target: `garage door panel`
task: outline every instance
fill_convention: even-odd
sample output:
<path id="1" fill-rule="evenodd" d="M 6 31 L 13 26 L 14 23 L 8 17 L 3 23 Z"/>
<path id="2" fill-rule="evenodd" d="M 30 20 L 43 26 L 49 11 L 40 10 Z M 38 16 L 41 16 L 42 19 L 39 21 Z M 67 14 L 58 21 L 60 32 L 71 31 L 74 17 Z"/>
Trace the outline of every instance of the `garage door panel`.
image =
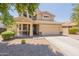
<path id="1" fill-rule="evenodd" d="M 46 25 L 40 25 L 40 31 L 41 31 L 43 35 L 49 35 L 60 34 L 60 26 L 54 25 L 48 25 L 44 24 Z"/>

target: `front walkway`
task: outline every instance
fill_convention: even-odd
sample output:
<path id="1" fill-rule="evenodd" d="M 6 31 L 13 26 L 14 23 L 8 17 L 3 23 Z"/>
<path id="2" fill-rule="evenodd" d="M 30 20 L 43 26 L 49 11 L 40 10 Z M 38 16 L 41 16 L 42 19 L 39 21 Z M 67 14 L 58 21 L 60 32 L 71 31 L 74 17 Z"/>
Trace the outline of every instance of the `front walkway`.
<path id="1" fill-rule="evenodd" d="M 61 53 L 65 54 L 63 55 L 74 56 L 79 56 L 79 41 L 74 39 L 74 38 L 69 37 L 65 36 L 53 36 L 55 37 L 51 36 L 53 37 L 45 37 L 51 44 L 52 42 L 52 46 L 53 45 L 60 49 Z"/>

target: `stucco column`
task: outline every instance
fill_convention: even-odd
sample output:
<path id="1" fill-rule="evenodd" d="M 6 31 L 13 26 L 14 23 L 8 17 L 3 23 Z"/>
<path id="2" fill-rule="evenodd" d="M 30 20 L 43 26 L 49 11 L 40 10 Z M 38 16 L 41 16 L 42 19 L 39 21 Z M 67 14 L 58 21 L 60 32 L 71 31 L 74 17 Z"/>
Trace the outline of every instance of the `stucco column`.
<path id="1" fill-rule="evenodd" d="M 30 36 L 33 36 L 33 24 L 30 24 Z"/>
<path id="2" fill-rule="evenodd" d="M 16 25 L 16 30 L 17 34 L 15 35 L 19 36 L 20 35 L 19 30 L 19 24 Z M 17 27 L 18 25 L 18 29 Z"/>

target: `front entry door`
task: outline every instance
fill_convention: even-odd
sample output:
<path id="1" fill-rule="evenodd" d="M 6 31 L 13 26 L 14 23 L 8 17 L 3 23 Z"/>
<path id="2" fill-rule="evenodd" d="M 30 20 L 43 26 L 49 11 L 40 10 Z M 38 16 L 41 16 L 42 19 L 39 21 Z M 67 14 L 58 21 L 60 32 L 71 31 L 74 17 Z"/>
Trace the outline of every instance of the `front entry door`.
<path id="1" fill-rule="evenodd" d="M 39 25 L 37 24 L 33 24 L 33 35 L 38 35 L 39 33 Z"/>

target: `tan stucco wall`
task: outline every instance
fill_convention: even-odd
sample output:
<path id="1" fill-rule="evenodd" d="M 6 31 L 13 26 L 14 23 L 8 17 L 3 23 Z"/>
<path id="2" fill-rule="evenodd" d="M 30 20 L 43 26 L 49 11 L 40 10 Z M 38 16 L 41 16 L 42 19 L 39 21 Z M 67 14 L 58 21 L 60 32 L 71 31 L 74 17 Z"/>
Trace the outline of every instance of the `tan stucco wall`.
<path id="1" fill-rule="evenodd" d="M 63 35 L 68 35 L 69 33 L 69 28 L 63 28 Z"/>
<path id="2" fill-rule="evenodd" d="M 42 19 L 48 21 L 53 21 L 53 17 L 48 14 L 43 13 L 42 15 Z M 44 16 L 48 16 L 48 18 L 44 18 Z"/>
<path id="3" fill-rule="evenodd" d="M 66 22 L 62 24 L 63 31 L 63 35 L 69 35 L 69 27 L 76 27 L 77 23 L 75 22 Z"/>
<path id="4" fill-rule="evenodd" d="M 24 17 L 18 17 L 17 19 L 16 17 L 15 26 L 13 28 L 14 28 L 18 36 L 19 34 L 19 30 L 16 26 L 18 24 L 30 24 L 30 36 L 33 36 L 33 24 L 38 24 L 39 26 L 39 32 L 42 32 L 42 35 L 56 35 L 60 34 L 61 30 L 62 32 L 62 28 L 61 24 L 57 24 L 51 21 L 44 21 L 38 20 L 34 21 L 30 19 L 28 19 Z"/>
<path id="5" fill-rule="evenodd" d="M 32 29 L 33 24 L 30 22 L 16 22 L 16 24 L 30 24 L 30 36 L 33 36 L 33 27 Z M 19 32 L 19 28 L 16 28 L 17 32 L 16 30 L 18 36 L 19 34 L 20 36 Z"/>
<path id="6" fill-rule="evenodd" d="M 50 21 L 54 21 L 54 16 L 50 15 L 46 13 L 38 13 L 37 16 L 37 20 L 41 20 Z M 43 17 L 45 16 L 48 16 L 48 18 Z"/>
<path id="7" fill-rule="evenodd" d="M 21 34 L 19 33 L 19 27 L 16 26 L 20 24 L 30 24 L 30 36 L 33 36 L 33 28 L 32 27 L 33 26 L 33 21 L 30 19 L 25 17 L 17 17 L 15 18 L 15 24 L 14 24 L 12 29 L 14 28 L 15 32 L 16 32 L 16 36 L 19 36 Z M 14 25 L 16 25 L 14 26 Z M 23 28 L 23 27 L 22 27 Z"/>
<path id="8" fill-rule="evenodd" d="M 56 35 L 61 34 L 59 33 L 63 30 L 62 29 L 61 25 L 49 24 L 40 24 L 39 27 L 39 31 L 42 32 L 42 35 Z"/>

